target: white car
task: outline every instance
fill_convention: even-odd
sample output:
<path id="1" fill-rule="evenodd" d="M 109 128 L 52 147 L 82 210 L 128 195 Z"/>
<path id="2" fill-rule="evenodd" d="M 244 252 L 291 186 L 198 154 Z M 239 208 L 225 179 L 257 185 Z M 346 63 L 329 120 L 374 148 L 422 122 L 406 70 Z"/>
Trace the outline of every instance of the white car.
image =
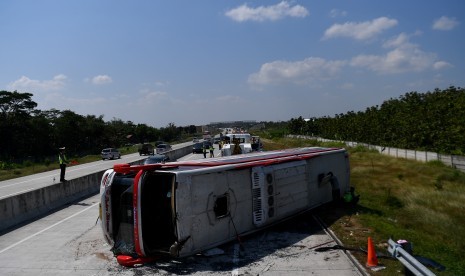
<path id="1" fill-rule="evenodd" d="M 118 149 L 114 148 L 107 148 L 102 150 L 101 155 L 102 160 L 109 159 L 109 160 L 116 159 L 120 159 L 121 157 L 121 155 Z"/>
<path id="2" fill-rule="evenodd" d="M 172 150 L 172 149 L 171 145 L 167 144 L 159 144 L 156 149 L 156 153 L 159 154 Z"/>

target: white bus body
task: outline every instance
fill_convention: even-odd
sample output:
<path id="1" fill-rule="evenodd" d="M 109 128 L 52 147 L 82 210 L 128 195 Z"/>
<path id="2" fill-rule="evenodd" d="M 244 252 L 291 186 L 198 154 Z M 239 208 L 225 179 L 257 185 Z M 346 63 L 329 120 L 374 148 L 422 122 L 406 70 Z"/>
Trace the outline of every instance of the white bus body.
<path id="1" fill-rule="evenodd" d="M 227 157 L 138 166 L 118 165 L 104 173 L 101 183 L 101 217 L 104 236 L 120 263 L 128 266 L 149 261 L 151 257 L 162 255 L 177 257 L 189 256 L 233 240 L 238 236 L 249 234 L 336 199 L 340 199 L 345 192 L 349 191 L 349 180 L 350 174 L 348 154 L 345 149 L 327 148 L 299 148 L 295 149 L 265 152 L 255 152 L 245 155 L 235 155 Z"/>

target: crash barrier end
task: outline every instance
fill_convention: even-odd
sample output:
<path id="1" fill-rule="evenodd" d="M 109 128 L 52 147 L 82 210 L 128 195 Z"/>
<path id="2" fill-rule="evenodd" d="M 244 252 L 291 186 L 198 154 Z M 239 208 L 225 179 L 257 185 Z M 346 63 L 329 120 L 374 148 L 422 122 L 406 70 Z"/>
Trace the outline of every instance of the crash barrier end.
<path id="1" fill-rule="evenodd" d="M 424 265 L 408 252 L 407 250 L 411 251 L 411 245 L 405 241 L 398 241 L 399 243 L 394 242 L 391 238 L 388 241 L 389 246 L 388 250 L 391 255 L 400 261 L 404 266 L 408 270 L 415 275 L 420 275 L 433 276 L 436 275 L 432 272 Z"/>

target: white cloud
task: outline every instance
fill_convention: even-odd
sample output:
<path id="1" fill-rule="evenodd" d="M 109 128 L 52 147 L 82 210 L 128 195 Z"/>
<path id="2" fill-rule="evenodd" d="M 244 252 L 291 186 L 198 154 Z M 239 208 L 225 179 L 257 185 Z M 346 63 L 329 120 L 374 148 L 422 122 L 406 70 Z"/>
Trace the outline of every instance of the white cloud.
<path id="1" fill-rule="evenodd" d="M 333 8 L 330 12 L 329 16 L 332 18 L 343 17 L 347 16 L 347 12 L 342 10 L 334 9 Z"/>
<path id="2" fill-rule="evenodd" d="M 160 91 L 154 91 L 145 94 L 145 100 L 152 102 L 157 100 L 161 98 L 164 98 L 167 94 L 166 92 Z"/>
<path id="3" fill-rule="evenodd" d="M 155 91 L 148 89 L 144 89 L 139 92 L 140 96 L 141 95 L 137 100 L 137 104 L 144 105 L 151 105 L 159 102 L 162 100 L 167 99 L 167 93 L 163 91 Z"/>
<path id="4" fill-rule="evenodd" d="M 448 68 L 453 67 L 450 63 L 443 61 L 438 61 L 434 63 L 433 66 L 434 69 L 439 70 L 444 68 Z"/>
<path id="5" fill-rule="evenodd" d="M 270 6 L 260 6 L 256 8 L 252 8 L 245 4 L 238 7 L 230 10 L 225 13 L 225 15 L 236 21 L 240 22 L 249 21 L 260 21 L 260 22 L 269 20 L 274 21 L 281 19 L 285 17 L 305 17 L 309 14 L 308 10 L 304 7 L 299 5 L 291 6 L 287 1 L 283 1 L 278 4 Z"/>
<path id="6" fill-rule="evenodd" d="M 91 82 L 96 85 L 100 85 L 110 83 L 112 83 L 112 78 L 107 75 L 99 75 L 92 78 Z"/>
<path id="7" fill-rule="evenodd" d="M 383 45 L 384 48 L 390 48 L 401 47 L 399 46 L 410 44 L 408 35 L 404 33 L 402 33 L 397 36 L 385 42 Z"/>
<path id="8" fill-rule="evenodd" d="M 435 20 L 433 24 L 432 29 L 437 30 L 451 30 L 459 24 L 459 23 L 455 18 L 451 18 L 444 16 L 443 16 L 438 19 Z"/>
<path id="9" fill-rule="evenodd" d="M 39 89 L 45 91 L 52 90 L 56 90 L 60 89 L 64 87 L 66 83 L 67 78 L 64 74 L 60 74 L 55 76 L 50 80 L 34 80 L 27 77 L 23 76 L 17 80 L 12 82 L 8 85 L 9 89 L 16 90 L 32 90 Z"/>
<path id="10" fill-rule="evenodd" d="M 156 81 L 155 84 L 157 86 L 167 86 L 169 83 L 170 82 L 164 81 Z"/>
<path id="11" fill-rule="evenodd" d="M 105 97 L 97 96 L 99 97 L 90 97 L 87 95 L 78 95 L 84 97 L 81 98 L 70 97 L 58 91 L 42 93 L 37 96 L 40 99 L 37 101 L 39 104 L 39 108 L 43 110 L 52 109 L 64 110 L 68 109 L 81 114 L 102 114 L 100 109 L 103 103 L 108 103 L 109 99 Z"/>
<path id="12" fill-rule="evenodd" d="M 311 84 L 316 82 L 330 79 L 333 76 L 345 65 L 346 61 L 327 61 L 321 58 L 310 57 L 303 60 L 294 62 L 282 61 L 276 61 L 263 64 L 258 72 L 250 75 L 248 83 L 257 85 L 276 84 L 285 82 L 289 82 L 297 84 Z"/>
<path id="13" fill-rule="evenodd" d="M 68 106 L 72 107 L 81 106 L 79 107 L 99 106 L 103 103 L 104 103 L 108 102 L 108 98 L 103 97 L 83 98 L 78 98 L 66 97 L 62 96 L 61 98 L 62 102 L 66 103 Z"/>
<path id="14" fill-rule="evenodd" d="M 416 72 L 423 71 L 429 69 L 439 69 L 447 66 L 448 62 L 443 62 L 437 61 L 437 56 L 433 53 L 429 53 L 422 51 L 418 45 L 409 42 L 409 36 L 403 33 L 383 44 L 383 47 L 392 49 L 384 55 L 360 55 L 352 58 L 350 65 L 356 67 L 364 67 L 382 74 L 391 74 L 415 71 Z"/>
<path id="15" fill-rule="evenodd" d="M 359 23 L 351 22 L 347 22 L 343 24 L 335 24 L 326 30 L 323 39 L 327 39 L 337 37 L 347 37 L 359 40 L 364 40 L 369 39 L 379 34 L 384 31 L 397 25 L 398 24 L 397 20 L 385 17 L 381 17 L 371 21 L 367 21 Z"/>

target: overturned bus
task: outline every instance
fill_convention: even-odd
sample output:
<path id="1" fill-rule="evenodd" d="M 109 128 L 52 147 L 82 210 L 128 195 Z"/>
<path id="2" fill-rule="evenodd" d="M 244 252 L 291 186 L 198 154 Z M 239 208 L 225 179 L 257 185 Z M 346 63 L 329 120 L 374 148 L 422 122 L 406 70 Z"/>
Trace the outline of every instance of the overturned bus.
<path id="1" fill-rule="evenodd" d="M 250 154 L 161 164 L 139 165 L 118 164 L 103 174 L 100 187 L 101 205 L 100 213 L 102 230 L 106 241 L 111 245 L 119 263 L 126 266 L 148 262 L 161 255 L 175 257 L 185 257 L 214 247 L 233 240 L 239 236 L 252 233 L 328 202 L 341 198 L 344 193 L 349 191 L 349 158 L 345 149 L 312 147 L 264 152 L 254 152 Z"/>

